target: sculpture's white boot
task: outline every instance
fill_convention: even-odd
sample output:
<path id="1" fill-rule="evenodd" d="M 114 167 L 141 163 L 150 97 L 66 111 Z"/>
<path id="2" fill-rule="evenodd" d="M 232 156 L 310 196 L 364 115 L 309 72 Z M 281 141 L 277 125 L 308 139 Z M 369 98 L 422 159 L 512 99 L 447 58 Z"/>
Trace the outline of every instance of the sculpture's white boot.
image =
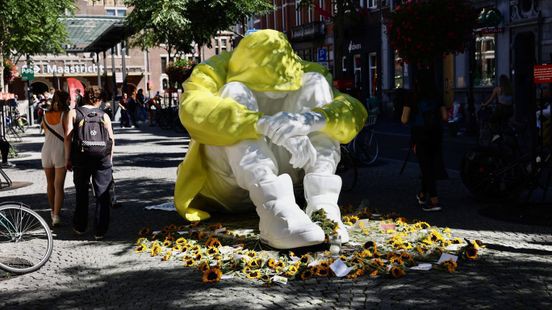
<path id="1" fill-rule="evenodd" d="M 307 203 L 306 212 L 308 216 L 311 216 L 313 212 L 323 209 L 325 210 L 328 218 L 338 223 L 338 235 L 343 243 L 349 242 L 349 235 L 347 230 L 342 221 L 340 210 L 337 204 L 342 184 L 341 178 L 336 175 L 332 175 L 313 173 L 309 173 L 304 178 L 304 190 Z"/>
<path id="2" fill-rule="evenodd" d="M 325 239 L 325 235 L 322 229 L 311 220 L 300 208 L 295 201 L 292 180 L 288 174 L 282 174 L 276 178 L 253 185 L 250 190 L 250 196 L 255 206 L 260 219 L 259 226 L 261 240 L 271 246 L 278 249 L 287 249 L 308 246 L 322 243 Z"/>

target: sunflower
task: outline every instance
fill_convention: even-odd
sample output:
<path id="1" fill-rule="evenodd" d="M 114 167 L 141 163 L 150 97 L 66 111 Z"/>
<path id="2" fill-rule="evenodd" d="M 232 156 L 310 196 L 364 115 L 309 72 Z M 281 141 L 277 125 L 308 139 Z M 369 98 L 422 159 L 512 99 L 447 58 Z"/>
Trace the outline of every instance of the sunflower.
<path id="1" fill-rule="evenodd" d="M 171 224 L 168 226 L 168 230 L 171 231 L 176 231 L 177 229 L 177 228 L 176 224 Z"/>
<path id="2" fill-rule="evenodd" d="M 211 236 L 212 237 L 209 237 L 205 244 L 206 247 L 218 247 L 222 246 L 221 242 L 215 237 Z"/>
<path id="3" fill-rule="evenodd" d="M 148 250 L 147 244 L 143 243 L 139 244 L 136 248 L 135 252 L 137 253 L 141 253 L 147 250 Z"/>
<path id="4" fill-rule="evenodd" d="M 220 253 L 218 249 L 219 248 L 213 247 L 209 247 L 207 250 L 207 254 L 213 256 L 211 255 L 215 255 Z"/>
<path id="5" fill-rule="evenodd" d="M 478 255 L 478 251 L 476 247 L 471 244 L 467 246 L 466 245 L 465 251 L 464 253 L 466 258 L 470 260 L 475 260 L 477 257 Z"/>
<path id="6" fill-rule="evenodd" d="M 261 277 L 261 274 L 259 270 L 251 270 L 246 274 L 247 278 L 253 279 L 257 279 Z"/>
<path id="7" fill-rule="evenodd" d="M 378 276 L 378 270 L 376 269 L 372 271 L 369 275 L 369 276 L 373 278 Z"/>
<path id="8" fill-rule="evenodd" d="M 372 263 L 376 265 L 377 266 L 382 267 L 386 264 L 381 260 L 382 259 L 376 258 L 372 260 Z"/>
<path id="9" fill-rule="evenodd" d="M 162 261 L 167 261 L 171 258 L 172 254 L 172 251 L 169 250 L 169 252 L 168 250 L 162 258 Z"/>
<path id="10" fill-rule="evenodd" d="M 174 242 L 175 238 L 173 234 L 172 233 L 168 233 L 165 238 L 165 241 L 167 241 L 167 240 L 172 242 L 173 240 Z"/>
<path id="11" fill-rule="evenodd" d="M 331 268 L 320 265 L 318 265 L 314 267 L 314 269 L 313 273 L 317 276 L 322 277 L 326 277 L 330 275 L 330 269 Z"/>
<path id="12" fill-rule="evenodd" d="M 198 269 L 203 272 L 204 272 L 210 269 L 210 266 L 209 261 L 205 260 L 203 261 L 198 265 Z"/>
<path id="13" fill-rule="evenodd" d="M 462 239 L 455 237 L 457 238 L 453 238 L 451 241 L 452 244 L 460 244 L 464 241 Z"/>
<path id="14" fill-rule="evenodd" d="M 200 261 L 203 257 L 204 256 L 200 253 L 196 253 L 193 257 L 194 260 L 196 261 Z"/>
<path id="15" fill-rule="evenodd" d="M 154 243 L 151 248 L 150 251 L 152 257 L 155 256 L 159 255 L 162 251 L 162 247 L 158 243 Z"/>
<path id="16" fill-rule="evenodd" d="M 135 245 L 139 245 L 144 243 L 148 241 L 147 238 L 141 237 L 139 238 L 138 238 L 135 244 Z"/>
<path id="17" fill-rule="evenodd" d="M 449 273 L 451 273 L 455 272 L 456 268 L 458 267 L 457 263 L 451 260 L 448 260 L 441 263 L 441 265 L 445 267 Z"/>
<path id="18" fill-rule="evenodd" d="M 302 280 L 306 280 L 310 279 L 313 275 L 313 270 L 312 272 L 311 268 L 306 268 L 300 275 L 300 279 Z"/>
<path id="19" fill-rule="evenodd" d="M 251 272 L 251 268 L 249 266 L 245 266 L 242 270 L 242 273 L 247 274 L 249 274 Z"/>
<path id="20" fill-rule="evenodd" d="M 267 265 L 271 268 L 274 269 L 277 261 L 275 259 L 271 258 L 267 261 Z"/>
<path id="21" fill-rule="evenodd" d="M 167 239 L 165 239 L 163 243 L 163 246 L 166 247 L 171 247 L 172 245 L 172 241 L 171 241 Z"/>
<path id="22" fill-rule="evenodd" d="M 400 265 L 403 265 L 404 263 L 403 259 L 399 256 L 391 256 L 393 257 L 389 258 L 389 262 L 392 263 L 396 263 Z"/>
<path id="23" fill-rule="evenodd" d="M 221 279 L 222 275 L 222 271 L 218 268 L 210 268 L 206 270 L 203 273 L 202 279 L 203 283 L 218 283 Z"/>
<path id="24" fill-rule="evenodd" d="M 245 253 L 244 255 L 249 257 L 252 258 L 253 258 L 257 257 L 257 255 L 256 251 L 252 250 L 250 250 L 246 252 Z"/>
<path id="25" fill-rule="evenodd" d="M 183 250 L 183 246 L 181 245 L 175 244 L 172 248 L 173 251 L 178 252 L 182 252 Z"/>
<path id="26" fill-rule="evenodd" d="M 377 250 L 377 246 L 375 242 L 373 241 L 368 241 L 364 243 L 363 248 L 367 250 L 370 250 L 374 252 Z"/>
<path id="27" fill-rule="evenodd" d="M 348 279 L 355 279 L 363 275 L 364 275 L 364 270 L 362 269 L 356 269 L 356 270 L 348 275 L 347 276 Z"/>
<path id="28" fill-rule="evenodd" d="M 182 224 L 184 225 L 181 225 L 177 227 L 177 231 L 185 231 L 188 227 L 189 226 Z"/>
<path id="29" fill-rule="evenodd" d="M 429 229 L 427 228 L 432 227 L 426 222 L 418 222 L 414 224 L 414 227 L 418 229 Z"/>
<path id="30" fill-rule="evenodd" d="M 196 261 L 192 258 L 188 258 L 183 260 L 184 266 L 191 267 L 189 266 L 194 266 L 195 262 Z"/>
<path id="31" fill-rule="evenodd" d="M 271 280 L 271 276 L 267 274 L 263 274 L 260 278 L 263 282 L 267 283 L 271 283 L 272 282 Z"/>
<path id="32" fill-rule="evenodd" d="M 150 235 L 151 235 L 152 231 L 150 227 L 145 227 L 141 229 L 140 229 L 138 234 L 140 234 L 138 235 L 142 237 L 146 237 Z"/>
<path id="33" fill-rule="evenodd" d="M 400 278 L 406 275 L 405 271 L 403 269 L 397 266 L 392 266 L 390 270 L 390 274 L 395 278 Z"/>
<path id="34" fill-rule="evenodd" d="M 304 254 L 300 259 L 300 263 L 302 264 L 306 264 L 310 263 L 313 259 L 313 257 L 309 254 Z"/>
<path id="35" fill-rule="evenodd" d="M 252 267 L 250 268 L 256 269 L 260 268 L 262 265 L 262 259 L 260 258 L 255 258 L 253 259 L 252 259 L 247 262 L 247 266 Z"/>
<path id="36" fill-rule="evenodd" d="M 196 227 L 201 223 L 199 221 L 195 221 L 190 223 L 190 227 Z"/>
<path id="37" fill-rule="evenodd" d="M 175 242 L 178 245 L 184 246 L 185 245 L 188 243 L 187 239 L 183 237 L 178 238 Z"/>
<path id="38" fill-rule="evenodd" d="M 285 273 L 286 275 L 291 277 L 295 276 L 298 271 L 298 267 L 295 265 L 290 265 Z"/>

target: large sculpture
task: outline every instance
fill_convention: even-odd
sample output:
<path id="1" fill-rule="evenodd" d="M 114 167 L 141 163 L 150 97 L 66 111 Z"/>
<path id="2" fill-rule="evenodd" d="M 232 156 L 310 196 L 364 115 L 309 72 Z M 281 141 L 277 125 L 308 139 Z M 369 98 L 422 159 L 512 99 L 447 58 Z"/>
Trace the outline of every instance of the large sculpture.
<path id="1" fill-rule="evenodd" d="M 324 208 L 329 219 L 336 221 L 341 242 L 348 242 L 349 236 L 343 224 L 337 203 L 341 188 L 341 178 L 334 173 L 340 158 L 340 143 L 348 143 L 364 125 L 367 113 L 362 104 L 355 99 L 331 89 L 331 77 L 326 69 L 318 64 L 302 61 L 294 52 L 283 34 L 273 30 L 261 30 L 244 37 L 234 51 L 215 56 L 195 67 L 190 77 L 184 84 L 184 92 L 179 111 L 180 119 L 189 132 L 192 139 L 188 153 L 179 167 L 175 190 L 175 203 L 178 213 L 192 222 L 209 218 L 209 212 L 240 212 L 255 207 L 260 219 L 259 226 L 261 240 L 273 247 L 281 249 L 307 246 L 322 243 L 325 237 L 321 228 L 310 219 L 311 213 Z M 296 204 L 293 185 L 301 182 L 303 186 L 307 203 L 306 213 Z"/>

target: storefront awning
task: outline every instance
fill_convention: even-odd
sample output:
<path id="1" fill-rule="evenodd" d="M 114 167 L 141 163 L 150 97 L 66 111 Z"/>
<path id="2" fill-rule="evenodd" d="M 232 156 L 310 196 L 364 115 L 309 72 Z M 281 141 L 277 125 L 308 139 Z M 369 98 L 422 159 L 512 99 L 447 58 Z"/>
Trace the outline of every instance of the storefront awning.
<path id="1" fill-rule="evenodd" d="M 68 33 L 68 39 L 69 43 L 66 47 L 66 51 L 70 53 L 91 52 L 97 52 L 104 51 L 114 46 L 125 39 L 130 35 L 128 28 L 124 24 L 123 17 L 99 16 L 73 16 L 64 18 Z"/>

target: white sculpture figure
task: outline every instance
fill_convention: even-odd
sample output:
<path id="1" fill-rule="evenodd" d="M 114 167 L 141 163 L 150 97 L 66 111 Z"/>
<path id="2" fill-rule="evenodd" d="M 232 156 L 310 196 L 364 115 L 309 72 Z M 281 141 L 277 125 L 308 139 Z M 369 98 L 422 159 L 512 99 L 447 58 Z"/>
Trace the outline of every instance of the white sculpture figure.
<path id="1" fill-rule="evenodd" d="M 324 209 L 328 217 L 338 223 L 338 233 L 343 243 L 349 239 L 337 204 L 341 188 L 341 178 L 334 173 L 340 158 L 340 144 L 350 141 L 363 126 L 367 114 L 363 106 L 352 97 L 332 91 L 325 68 L 315 64 L 301 61 L 293 52 L 283 34 L 272 30 L 262 30 L 245 37 L 233 52 L 216 56 L 197 66 L 190 77 L 184 84 L 185 91 L 179 110 L 181 120 L 191 135 L 192 143 L 184 161 L 180 166 L 175 191 L 175 204 L 180 214 L 191 221 L 206 219 L 211 211 L 239 212 L 250 209 L 252 201 L 260 218 L 259 228 L 261 240 L 275 248 L 281 249 L 307 246 L 321 243 L 325 240 L 324 231 L 308 217 L 316 210 Z M 297 205 L 294 195 L 294 184 L 303 183 L 307 207 L 305 212 Z"/>

